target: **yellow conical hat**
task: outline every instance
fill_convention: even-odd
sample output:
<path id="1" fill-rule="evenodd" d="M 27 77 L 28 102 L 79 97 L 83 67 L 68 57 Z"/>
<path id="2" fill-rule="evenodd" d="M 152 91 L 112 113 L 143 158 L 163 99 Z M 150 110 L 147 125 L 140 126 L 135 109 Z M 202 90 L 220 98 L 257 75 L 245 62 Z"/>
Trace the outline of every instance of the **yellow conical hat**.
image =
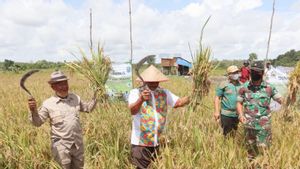
<path id="1" fill-rule="evenodd" d="M 152 65 L 150 66 L 141 73 L 141 77 L 143 78 L 144 82 L 164 82 L 170 80 L 162 73 L 161 72 L 161 71 L 156 68 L 156 67 Z M 136 79 L 137 81 L 141 81 L 141 79 L 139 78 Z"/>

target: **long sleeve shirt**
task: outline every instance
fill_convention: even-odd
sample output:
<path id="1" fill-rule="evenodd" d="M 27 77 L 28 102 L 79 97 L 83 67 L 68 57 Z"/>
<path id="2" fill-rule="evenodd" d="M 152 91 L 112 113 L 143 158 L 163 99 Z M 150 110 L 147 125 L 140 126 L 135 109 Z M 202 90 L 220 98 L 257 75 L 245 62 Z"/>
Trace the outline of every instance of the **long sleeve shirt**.
<path id="1" fill-rule="evenodd" d="M 74 144 L 77 148 L 83 144 L 82 131 L 79 116 L 79 112 L 91 112 L 94 108 L 96 104 L 96 98 L 89 102 L 83 102 L 78 95 L 71 93 L 66 97 L 68 98 L 63 99 L 57 96 L 53 96 L 44 101 L 42 105 L 37 112 L 31 112 L 29 118 L 33 125 L 40 127 L 49 117 L 50 121 L 51 133 L 51 138 L 52 144 L 59 143 L 69 148 Z"/>

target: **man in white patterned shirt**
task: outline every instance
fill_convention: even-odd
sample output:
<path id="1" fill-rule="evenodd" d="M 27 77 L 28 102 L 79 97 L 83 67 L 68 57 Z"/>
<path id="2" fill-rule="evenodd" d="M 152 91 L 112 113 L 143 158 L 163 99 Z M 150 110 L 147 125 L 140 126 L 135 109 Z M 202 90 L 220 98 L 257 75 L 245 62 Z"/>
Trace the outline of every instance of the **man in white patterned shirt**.
<path id="1" fill-rule="evenodd" d="M 164 129 L 166 124 L 166 120 L 168 111 L 168 107 L 178 108 L 184 106 L 189 103 L 189 98 L 188 96 L 180 98 L 168 90 L 160 87 L 158 83 L 168 81 L 168 78 L 164 75 L 155 67 L 152 65 L 142 72 L 141 76 L 145 82 L 146 86 L 134 89 L 130 91 L 128 102 L 128 106 L 130 110 L 131 114 L 133 118 L 132 124 L 131 145 L 131 156 L 132 164 L 136 166 L 137 169 L 145 169 L 149 167 L 151 161 L 155 160 L 157 154 L 159 149 L 160 136 Z"/>

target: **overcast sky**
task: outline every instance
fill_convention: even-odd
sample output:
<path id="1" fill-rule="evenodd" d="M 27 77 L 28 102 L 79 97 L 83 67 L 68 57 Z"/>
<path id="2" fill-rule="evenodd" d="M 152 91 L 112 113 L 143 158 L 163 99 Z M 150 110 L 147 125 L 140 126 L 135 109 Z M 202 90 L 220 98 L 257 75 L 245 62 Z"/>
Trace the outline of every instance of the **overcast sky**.
<path id="1" fill-rule="evenodd" d="M 193 50 L 197 50 L 201 28 L 208 16 L 212 16 L 205 30 L 203 42 L 212 48 L 214 59 L 246 59 L 251 51 L 257 53 L 260 59 L 265 58 L 272 6 L 272 0 L 132 0 L 134 58 L 135 62 L 144 56 L 150 54 L 178 54 L 191 61 L 188 45 L 189 42 Z M 0 61 L 6 59 L 29 62 L 43 59 L 53 61 L 75 60 L 74 56 L 70 55 L 71 52 L 76 53 L 79 47 L 87 49 L 89 45 L 89 8 L 93 9 L 93 39 L 94 43 L 100 42 L 104 47 L 105 53 L 111 57 L 113 61 L 128 61 L 130 57 L 128 6 L 128 0 L 7 0 L 0 0 Z M 269 58 L 273 58 L 291 49 L 300 50 L 300 0 L 277 0 Z"/>

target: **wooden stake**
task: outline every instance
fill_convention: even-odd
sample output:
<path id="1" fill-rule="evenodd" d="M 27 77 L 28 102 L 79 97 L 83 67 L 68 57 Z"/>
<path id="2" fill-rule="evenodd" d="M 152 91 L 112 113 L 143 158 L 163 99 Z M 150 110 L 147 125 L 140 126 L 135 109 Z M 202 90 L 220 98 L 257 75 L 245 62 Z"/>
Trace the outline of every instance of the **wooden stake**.
<path id="1" fill-rule="evenodd" d="M 130 34 L 130 63 L 133 70 L 133 46 L 132 33 L 132 19 L 131 4 L 131 0 L 127 1 L 129 2 L 129 20 L 130 30 L 129 28 Z M 132 72 L 132 87 L 134 86 L 133 73 L 133 71 Z"/>
<path id="2" fill-rule="evenodd" d="M 273 8 L 272 13 L 270 26 L 269 33 L 268 41 L 267 46 L 266 56 L 265 63 L 268 59 L 269 50 L 270 46 L 270 42 L 272 33 L 273 21 L 275 10 L 275 0 L 273 0 Z"/>
<path id="3" fill-rule="evenodd" d="M 195 62 L 194 59 L 193 55 L 190 44 L 188 41 L 188 45 L 190 53 L 192 60 L 193 64 Z"/>
<path id="4" fill-rule="evenodd" d="M 90 50 L 92 51 L 93 50 L 93 46 L 92 35 L 92 8 L 90 8 Z"/>

